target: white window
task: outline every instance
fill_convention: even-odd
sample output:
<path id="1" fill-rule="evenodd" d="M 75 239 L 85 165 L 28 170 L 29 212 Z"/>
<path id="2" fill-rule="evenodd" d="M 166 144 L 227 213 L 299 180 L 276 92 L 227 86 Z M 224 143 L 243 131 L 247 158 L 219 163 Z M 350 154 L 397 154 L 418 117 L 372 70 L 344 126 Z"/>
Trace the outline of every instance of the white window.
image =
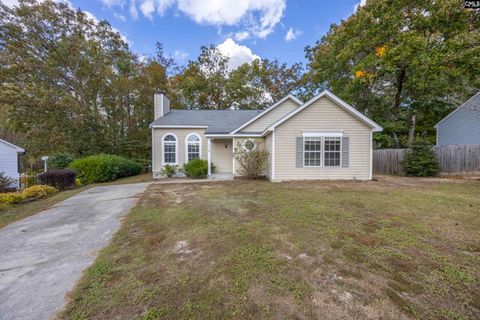
<path id="1" fill-rule="evenodd" d="M 340 166 L 341 162 L 341 138 L 339 137 L 324 137 L 324 166 L 328 167 L 331 166 L 336 167 Z"/>
<path id="2" fill-rule="evenodd" d="M 186 148 L 187 162 L 188 162 L 196 158 L 201 158 L 201 139 L 199 135 L 194 133 L 190 134 L 186 137 Z"/>
<path id="3" fill-rule="evenodd" d="M 304 133 L 304 167 L 340 167 L 341 165 L 342 133 Z"/>
<path id="4" fill-rule="evenodd" d="M 317 167 L 321 166 L 322 144 L 322 137 L 304 137 L 304 166 L 309 167 Z"/>
<path id="5" fill-rule="evenodd" d="M 177 165 L 177 155 L 178 151 L 177 144 L 177 137 L 173 134 L 169 133 L 165 135 L 164 136 L 162 140 L 163 158 L 163 164 Z"/>

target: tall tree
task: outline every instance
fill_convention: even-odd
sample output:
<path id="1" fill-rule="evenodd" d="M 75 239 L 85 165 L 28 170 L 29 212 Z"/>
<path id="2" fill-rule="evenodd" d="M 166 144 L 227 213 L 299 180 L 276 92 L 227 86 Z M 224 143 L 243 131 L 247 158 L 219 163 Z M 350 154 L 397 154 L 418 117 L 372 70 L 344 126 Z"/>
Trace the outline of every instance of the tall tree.
<path id="1" fill-rule="evenodd" d="M 178 75 L 174 81 L 176 85 L 176 89 L 181 91 L 185 108 L 221 110 L 230 108 L 231 102 L 228 98 L 225 89 L 229 72 L 228 67 L 228 57 L 224 56 L 220 52 L 214 45 L 209 46 L 202 46 L 198 59 L 194 61 L 190 61 L 184 72 Z"/>
<path id="2" fill-rule="evenodd" d="M 233 70 L 229 69 L 228 64 L 229 58 L 221 53 L 215 46 L 203 47 L 200 55 L 197 60 L 189 62 L 188 66 L 174 77 L 171 86 L 177 97 L 181 97 L 178 102 L 187 108 L 210 109 L 260 109 L 282 98 L 289 93 L 301 93 L 300 89 L 305 84 L 302 63 L 296 63 L 290 66 L 277 60 L 257 59 L 250 63 L 246 63 Z"/>
<path id="3" fill-rule="evenodd" d="M 434 139 L 433 125 L 455 107 L 458 103 L 480 89 L 480 79 L 478 75 L 480 71 L 480 21 L 478 12 L 464 9 L 462 0 L 419 0 L 415 1 L 403 0 L 388 1 L 380 0 L 367 0 L 366 4 L 346 20 L 337 25 L 332 25 L 329 32 L 314 47 L 307 47 L 306 51 L 309 62 L 309 77 L 315 86 L 327 86 L 343 98 L 384 126 L 384 133 L 376 136 L 377 146 L 403 146 L 411 142 L 417 134 Z"/>
<path id="4" fill-rule="evenodd" d="M 149 144 L 148 125 L 153 118 L 153 93 L 155 89 L 167 86 L 166 70 L 155 61 L 144 64 L 130 52 L 127 44 L 115 30 L 105 21 L 98 22 L 88 18 L 81 10 L 75 11 L 65 4 L 48 1 L 39 4 L 33 0 L 22 0 L 13 8 L 0 4 L 0 82 L 2 86 L 0 93 L 0 105 L 8 106 L 10 123 L 26 134 L 25 145 L 30 153 L 36 155 L 61 151 L 68 151 L 79 155 L 103 152 L 121 153 L 128 156 L 148 159 L 150 151 Z"/>
<path id="5" fill-rule="evenodd" d="M 243 109 L 256 109 L 265 107 L 279 100 L 290 93 L 303 95 L 302 89 L 305 83 L 303 68 L 301 63 L 296 63 L 290 66 L 277 60 L 261 59 L 263 60 L 255 60 L 250 64 L 245 64 L 230 73 L 227 86 L 228 95 L 233 102 L 236 103 L 237 107 Z"/>

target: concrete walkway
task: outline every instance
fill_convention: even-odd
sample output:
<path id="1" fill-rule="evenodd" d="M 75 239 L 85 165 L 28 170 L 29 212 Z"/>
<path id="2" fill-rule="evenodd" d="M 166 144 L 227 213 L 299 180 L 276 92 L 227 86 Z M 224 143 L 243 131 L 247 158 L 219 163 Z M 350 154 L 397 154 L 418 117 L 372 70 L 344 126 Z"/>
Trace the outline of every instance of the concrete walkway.
<path id="1" fill-rule="evenodd" d="M 134 206 L 137 200 L 136 196 L 147 188 L 148 183 L 94 187 L 72 197 L 43 212 L 0 229 L 0 320 L 43 319 L 48 319 L 64 305 L 66 293 L 72 289 L 84 270 L 92 264 L 98 250 L 105 246 L 119 227 L 121 218 Z"/>

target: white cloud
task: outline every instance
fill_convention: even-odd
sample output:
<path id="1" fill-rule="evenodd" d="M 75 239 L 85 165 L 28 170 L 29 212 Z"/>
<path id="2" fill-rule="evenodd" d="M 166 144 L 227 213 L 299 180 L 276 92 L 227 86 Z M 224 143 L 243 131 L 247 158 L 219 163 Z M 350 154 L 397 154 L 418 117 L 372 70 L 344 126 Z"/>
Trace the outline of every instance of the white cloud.
<path id="1" fill-rule="evenodd" d="M 292 29 L 294 28 L 290 27 L 286 34 L 285 39 L 287 42 L 295 40 L 297 37 L 303 33 L 302 31 L 297 29 Z"/>
<path id="2" fill-rule="evenodd" d="M 354 12 L 356 12 L 359 8 L 364 6 L 365 4 L 366 6 L 366 0 L 362 0 L 354 6 Z"/>
<path id="3" fill-rule="evenodd" d="M 174 59 L 178 61 L 179 62 L 184 62 L 188 59 L 189 55 L 187 52 L 180 50 L 176 50 L 173 55 Z"/>
<path id="4" fill-rule="evenodd" d="M 126 3 L 125 2 L 124 0 L 101 0 L 101 2 L 107 6 L 109 6 L 109 7 L 117 5 L 122 6 Z"/>
<path id="5" fill-rule="evenodd" d="M 156 5 L 158 14 L 161 16 L 163 16 L 164 15 L 166 10 L 175 3 L 175 0 L 156 0 Z"/>
<path id="6" fill-rule="evenodd" d="M 96 16 L 90 12 L 88 11 L 83 11 L 83 12 L 87 18 L 93 20 L 97 25 L 99 22 L 98 18 L 96 18 Z M 114 30 L 117 31 L 119 30 Z"/>
<path id="7" fill-rule="evenodd" d="M 129 10 L 130 14 L 135 21 L 137 19 L 139 14 L 138 13 L 136 2 L 136 0 L 132 0 L 130 1 Z"/>
<path id="8" fill-rule="evenodd" d="M 235 34 L 235 39 L 238 41 L 242 41 L 248 39 L 250 37 L 250 33 L 247 31 L 241 31 L 236 33 Z"/>
<path id="9" fill-rule="evenodd" d="M 122 14 L 115 12 L 114 11 L 113 15 L 116 19 L 121 21 L 124 22 L 126 21 L 126 17 Z"/>
<path id="10" fill-rule="evenodd" d="M 229 68 L 233 70 L 245 63 L 250 63 L 254 60 L 259 59 L 261 57 L 253 53 L 251 49 L 246 46 L 237 44 L 235 41 L 229 38 L 222 43 L 217 46 L 218 50 L 225 56 L 229 57 Z"/>
<path id="11" fill-rule="evenodd" d="M 155 10 L 161 17 L 170 8 L 175 6 L 178 11 L 186 15 L 198 24 L 221 26 L 239 26 L 242 30 L 238 31 L 237 41 L 244 39 L 251 36 L 260 38 L 264 38 L 274 31 L 276 25 L 280 22 L 286 7 L 286 0 L 137 0 L 130 0 L 130 13 L 134 19 L 138 16 L 137 5 L 144 16 L 152 21 Z M 117 2 L 123 2 L 120 0 L 100 0 L 113 5 Z"/>
<path id="12" fill-rule="evenodd" d="M 151 20 L 153 19 L 153 14 L 155 11 L 155 5 L 154 0 L 143 0 L 140 6 L 140 10 L 141 10 L 144 16 Z"/>
<path id="13" fill-rule="evenodd" d="M 8 6 L 13 6 L 18 5 L 18 0 L 1 0 L 2 3 Z"/>

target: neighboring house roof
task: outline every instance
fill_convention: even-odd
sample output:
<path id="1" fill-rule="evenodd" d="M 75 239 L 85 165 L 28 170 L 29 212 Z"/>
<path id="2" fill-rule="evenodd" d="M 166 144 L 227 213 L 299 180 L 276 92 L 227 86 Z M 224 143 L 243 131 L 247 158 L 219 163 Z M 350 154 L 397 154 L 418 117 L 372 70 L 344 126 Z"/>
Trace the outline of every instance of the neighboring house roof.
<path id="1" fill-rule="evenodd" d="M 14 148 L 19 153 L 24 153 L 25 151 L 24 149 L 20 147 L 8 142 L 4 140 L 0 139 L 0 143 L 3 143 L 9 146 L 10 147 Z"/>
<path id="2" fill-rule="evenodd" d="M 264 110 L 256 116 L 232 131 L 231 134 L 234 134 L 246 127 L 272 110 L 283 103 L 285 101 L 289 99 L 296 103 L 299 107 L 300 106 L 304 103 L 294 96 L 290 94 L 289 94 L 268 108 Z"/>
<path id="3" fill-rule="evenodd" d="M 205 128 L 207 134 L 228 134 L 233 130 L 256 116 L 263 111 L 260 110 L 172 110 L 164 116 L 157 119 L 151 124 L 151 127 L 162 127 L 166 128 L 170 127 L 175 128 L 183 127 L 190 128 Z"/>
<path id="4" fill-rule="evenodd" d="M 367 117 L 344 101 L 329 91 L 325 90 L 305 103 L 303 105 L 289 113 L 270 126 L 267 130 L 272 130 L 306 108 L 311 105 L 316 101 L 323 97 L 328 97 L 339 106 L 367 125 L 371 127 L 374 132 L 379 132 L 383 130 L 383 128 L 372 120 Z"/>
<path id="5" fill-rule="evenodd" d="M 480 92 L 478 92 L 478 93 L 469 99 L 445 117 L 434 126 L 436 129 L 443 122 L 445 121 L 458 111 L 463 109 L 463 110 L 475 112 L 479 112 L 480 114 Z"/>

